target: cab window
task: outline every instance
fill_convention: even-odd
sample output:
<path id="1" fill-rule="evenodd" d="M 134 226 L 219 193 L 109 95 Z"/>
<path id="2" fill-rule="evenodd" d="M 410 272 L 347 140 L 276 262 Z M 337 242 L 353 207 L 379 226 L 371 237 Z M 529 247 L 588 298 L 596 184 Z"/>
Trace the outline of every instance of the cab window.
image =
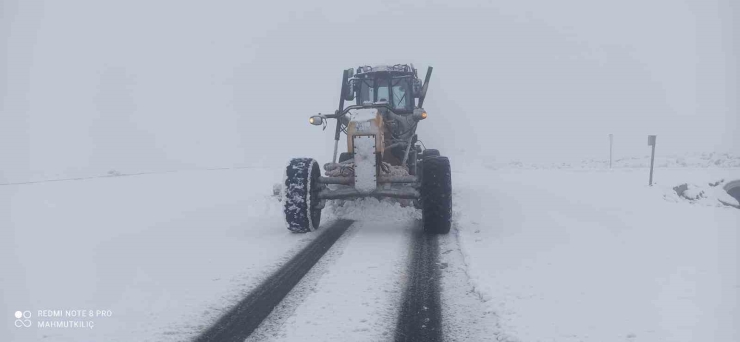
<path id="1" fill-rule="evenodd" d="M 376 80 L 377 86 L 377 91 L 376 102 L 390 102 L 389 97 L 389 83 L 387 79 L 378 79 Z"/>
<path id="2" fill-rule="evenodd" d="M 372 104 L 375 100 L 375 96 L 374 79 L 362 79 L 360 85 L 358 97 L 358 104 L 362 105 L 363 104 Z"/>
<path id="3" fill-rule="evenodd" d="M 397 78 L 378 78 L 372 79 L 364 79 L 358 80 L 359 86 L 357 100 L 357 104 L 370 104 L 380 102 L 387 102 L 395 111 L 402 112 L 408 112 L 413 111 L 414 102 L 410 92 L 410 85 L 409 78 L 405 77 Z"/>
<path id="4" fill-rule="evenodd" d="M 399 78 L 393 80 L 392 85 L 392 106 L 396 109 L 400 111 L 409 111 L 413 110 L 413 100 L 411 96 L 409 96 L 409 83 L 407 78 Z"/>

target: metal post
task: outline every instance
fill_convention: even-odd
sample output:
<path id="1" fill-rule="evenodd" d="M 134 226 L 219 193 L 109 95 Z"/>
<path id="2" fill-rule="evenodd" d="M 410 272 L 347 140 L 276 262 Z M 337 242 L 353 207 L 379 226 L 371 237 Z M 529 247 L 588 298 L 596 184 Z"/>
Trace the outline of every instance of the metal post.
<path id="1" fill-rule="evenodd" d="M 336 115 L 342 112 L 344 108 L 344 96 L 346 91 L 348 74 L 348 70 L 344 70 L 342 78 L 342 84 L 340 92 L 340 96 L 338 108 Z M 338 144 L 339 142 L 341 130 L 341 118 L 336 118 L 337 122 L 335 132 L 335 138 L 334 151 L 333 156 L 332 163 L 336 163 L 337 161 Z"/>
<path id="2" fill-rule="evenodd" d="M 337 139 L 335 140 L 334 149 L 332 163 L 336 163 L 337 162 L 337 158 L 338 146 L 339 139 Z M 339 126 L 340 124 L 338 123 L 337 125 Z"/>
<path id="3" fill-rule="evenodd" d="M 612 166 L 613 154 L 612 155 L 613 149 L 613 134 L 609 134 L 610 146 L 610 160 L 609 167 L 611 170 Z"/>
<path id="4" fill-rule="evenodd" d="M 415 133 L 416 127 L 417 126 L 414 126 L 409 138 L 402 163 L 401 165 L 405 167 L 408 159 L 409 153 L 412 143 L 413 138 Z"/>
<path id="5" fill-rule="evenodd" d="M 653 174 L 654 160 L 655 150 L 656 140 L 657 136 L 653 135 L 649 135 L 648 140 L 648 144 L 652 146 L 651 161 L 650 167 L 650 171 L 649 186 L 652 186 L 653 180 Z"/>

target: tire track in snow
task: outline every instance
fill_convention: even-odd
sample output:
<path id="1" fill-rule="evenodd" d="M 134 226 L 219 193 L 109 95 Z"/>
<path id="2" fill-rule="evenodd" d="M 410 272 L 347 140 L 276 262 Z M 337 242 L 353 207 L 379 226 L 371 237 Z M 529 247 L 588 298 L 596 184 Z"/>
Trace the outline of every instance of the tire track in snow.
<path id="1" fill-rule="evenodd" d="M 246 342 L 351 341 L 392 341 L 407 277 L 411 245 L 411 237 L 418 226 L 414 218 L 388 220 L 378 219 L 372 220 L 360 219 L 349 230 L 289 294 L 270 316 L 249 338 Z"/>
<path id="2" fill-rule="evenodd" d="M 347 230 L 354 222 L 349 220 L 339 220 L 329 227 L 319 236 L 255 289 L 196 339 L 197 342 L 214 341 L 244 341 L 261 323 L 314 265 Z"/>
<path id="3" fill-rule="evenodd" d="M 331 271 L 336 264 L 337 260 L 342 257 L 349 243 L 357 233 L 361 225 L 355 222 L 334 244 L 330 249 L 311 269 L 280 303 L 275 307 L 271 313 L 249 337 L 243 342 L 261 342 L 272 341 L 283 332 L 286 327 L 291 324 L 289 320 L 296 315 L 298 308 L 305 303 L 310 296 L 319 289 L 319 282 L 323 276 Z"/>
<path id="4" fill-rule="evenodd" d="M 442 324 L 439 279 L 440 275 L 438 262 L 439 250 L 438 236 L 424 233 L 420 228 L 414 232 L 411 261 L 409 267 L 409 280 L 400 310 L 395 337 L 395 341 L 402 342 L 418 341 L 431 342 L 442 341 Z"/>

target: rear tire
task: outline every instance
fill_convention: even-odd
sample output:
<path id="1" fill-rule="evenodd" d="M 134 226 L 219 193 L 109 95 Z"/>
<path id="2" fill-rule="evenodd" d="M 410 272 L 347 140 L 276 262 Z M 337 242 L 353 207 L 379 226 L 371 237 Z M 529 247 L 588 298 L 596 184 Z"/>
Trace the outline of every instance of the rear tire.
<path id="1" fill-rule="evenodd" d="M 424 158 L 434 156 L 440 156 L 440 154 L 439 150 L 435 149 L 425 149 L 422 155 Z"/>
<path id="2" fill-rule="evenodd" d="M 291 160 L 285 171 L 284 180 L 283 207 L 288 230 L 298 233 L 306 233 L 317 229 L 320 224 L 321 214 L 320 201 L 317 195 L 321 189 L 318 179 L 321 174 L 318 164 L 314 159 L 308 158 L 296 158 Z"/>
<path id="3" fill-rule="evenodd" d="M 451 169 L 448 157 L 430 157 L 428 156 L 424 158 L 422 171 L 421 198 L 423 229 L 425 233 L 432 234 L 446 234 L 450 231 L 452 215 Z"/>

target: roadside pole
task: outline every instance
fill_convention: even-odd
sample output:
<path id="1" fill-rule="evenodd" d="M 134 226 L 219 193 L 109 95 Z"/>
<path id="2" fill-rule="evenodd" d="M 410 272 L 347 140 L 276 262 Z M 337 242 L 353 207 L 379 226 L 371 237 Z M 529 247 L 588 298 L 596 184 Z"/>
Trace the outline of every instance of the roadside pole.
<path id="1" fill-rule="evenodd" d="M 653 177 L 654 157 L 655 153 L 656 135 L 649 135 L 648 138 L 648 145 L 653 147 L 652 148 L 651 158 L 650 171 L 649 186 L 652 186 L 653 181 Z"/>
<path id="2" fill-rule="evenodd" d="M 610 148 L 610 160 L 609 167 L 611 170 L 612 166 L 612 162 L 613 158 L 612 159 L 613 153 L 612 155 L 613 149 L 613 134 L 609 134 Z"/>

